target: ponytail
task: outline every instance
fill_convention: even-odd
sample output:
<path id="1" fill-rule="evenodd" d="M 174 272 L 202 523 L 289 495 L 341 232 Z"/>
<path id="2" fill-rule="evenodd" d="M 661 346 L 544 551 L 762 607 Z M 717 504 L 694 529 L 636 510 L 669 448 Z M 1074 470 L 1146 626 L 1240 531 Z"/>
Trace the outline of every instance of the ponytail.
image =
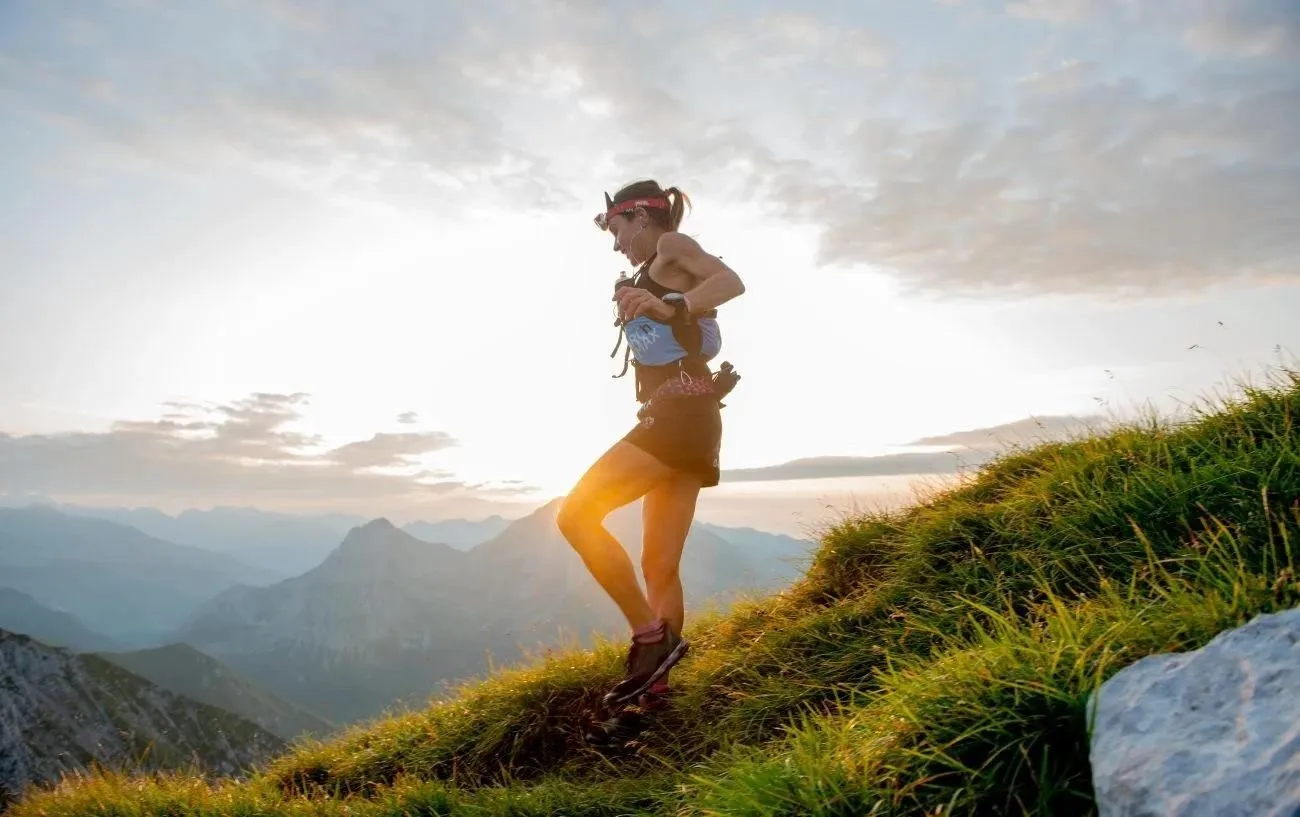
<path id="1" fill-rule="evenodd" d="M 689 197 L 675 186 L 667 188 L 664 192 L 670 203 L 667 220 L 668 229 L 674 231 L 678 230 L 687 208 L 691 203 Z"/>

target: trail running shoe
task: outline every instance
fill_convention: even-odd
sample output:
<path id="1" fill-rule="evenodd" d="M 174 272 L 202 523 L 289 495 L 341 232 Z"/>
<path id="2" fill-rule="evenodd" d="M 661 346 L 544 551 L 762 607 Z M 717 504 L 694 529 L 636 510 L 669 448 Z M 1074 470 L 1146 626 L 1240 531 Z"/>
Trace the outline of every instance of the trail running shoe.
<path id="1" fill-rule="evenodd" d="M 611 710 L 634 700 L 659 679 L 687 653 L 689 646 L 687 642 L 678 636 L 662 622 L 660 628 L 662 636 L 658 642 L 647 643 L 634 637 L 625 662 L 626 672 L 624 677 L 603 699 L 604 706 Z"/>
<path id="2" fill-rule="evenodd" d="M 645 715 L 635 710 L 624 710 L 603 721 L 591 724 L 584 734 L 584 739 L 589 745 L 599 748 L 610 748 L 622 746 L 641 732 L 645 725 Z"/>

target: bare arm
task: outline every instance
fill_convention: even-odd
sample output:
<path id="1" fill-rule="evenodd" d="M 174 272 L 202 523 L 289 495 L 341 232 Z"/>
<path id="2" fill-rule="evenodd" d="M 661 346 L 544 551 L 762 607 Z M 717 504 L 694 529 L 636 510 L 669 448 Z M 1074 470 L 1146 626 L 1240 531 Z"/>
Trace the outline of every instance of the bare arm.
<path id="1" fill-rule="evenodd" d="M 694 239 L 677 232 L 669 232 L 661 235 L 656 252 L 667 262 L 672 263 L 689 274 L 697 284 L 684 293 L 692 313 L 703 313 L 745 293 L 745 286 L 739 276 L 717 257 L 704 251 Z"/>

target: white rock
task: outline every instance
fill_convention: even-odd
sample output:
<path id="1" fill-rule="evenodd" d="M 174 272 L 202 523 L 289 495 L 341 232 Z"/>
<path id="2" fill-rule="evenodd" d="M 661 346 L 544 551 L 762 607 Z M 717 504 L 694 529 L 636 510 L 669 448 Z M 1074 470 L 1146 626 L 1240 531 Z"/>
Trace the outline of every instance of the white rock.
<path id="1" fill-rule="evenodd" d="M 1197 651 L 1149 656 L 1135 662 L 1104 682 L 1088 706 L 1096 718 L 1090 743 L 1090 758 L 1099 817 L 1189 817 L 1196 815 L 1259 817 L 1294 817 L 1300 814 L 1300 608 L 1258 617 L 1244 626 L 1221 633 Z"/>

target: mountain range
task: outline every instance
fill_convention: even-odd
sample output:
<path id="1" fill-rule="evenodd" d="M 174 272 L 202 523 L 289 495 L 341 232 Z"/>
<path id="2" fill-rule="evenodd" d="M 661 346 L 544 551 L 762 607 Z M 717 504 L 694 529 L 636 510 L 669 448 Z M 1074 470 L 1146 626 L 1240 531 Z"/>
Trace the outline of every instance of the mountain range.
<path id="1" fill-rule="evenodd" d="M 80 506 L 44 501 L 40 506 L 72 515 L 107 520 L 130 526 L 152 537 L 230 555 L 245 564 L 265 572 L 260 580 L 245 583 L 263 585 L 301 574 L 319 564 L 353 528 L 365 524 L 370 518 L 344 514 L 295 515 L 245 507 L 218 506 L 210 509 L 190 509 L 173 516 L 152 508 L 113 508 Z M 497 514 L 480 520 L 455 519 L 434 521 L 414 521 L 402 527 L 417 538 L 444 543 L 461 550 L 466 550 L 504 530 L 512 521 Z"/>
<path id="2" fill-rule="evenodd" d="M 60 510 L 47 506 L 0 510 L 0 586 L 0 626 L 113 662 L 173 692 L 237 713 L 281 738 L 320 734 L 394 706 L 422 703 L 450 683 L 485 672 L 491 663 L 514 662 L 527 650 L 554 645 L 565 635 L 587 643 L 595 632 L 623 639 L 626 624 L 555 527 L 558 498 L 523 518 L 418 522 L 398 528 L 385 519 L 364 520 L 348 528 L 314 564 L 307 557 L 329 531 L 351 519 L 343 516 L 293 517 L 249 509 L 217 509 L 172 517 L 147 508 L 116 511 Z M 796 575 L 811 543 L 749 529 L 695 523 L 683 554 L 682 573 L 688 611 L 713 598 L 724 605 L 736 591 L 777 589 Z M 242 562 L 249 552 L 270 553 L 275 530 L 292 531 L 290 552 L 309 566 L 300 574 L 277 580 L 269 566 Z M 606 523 L 638 562 L 640 553 L 640 502 L 614 512 Z M 207 543 L 212 549 L 169 541 L 125 525 L 127 519 Z M 246 533 L 258 548 L 217 535 L 222 530 Z M 422 539 L 411 533 L 445 534 L 454 544 Z"/>
<path id="3" fill-rule="evenodd" d="M 0 586 L 0 626 L 13 632 L 24 634 L 52 646 L 62 647 L 78 652 L 121 649 L 121 645 L 112 639 L 91 630 L 70 613 L 50 609 L 28 594 L 12 588 Z M 0 581 L 5 580 L 5 575 L 0 573 Z"/>
<path id="4" fill-rule="evenodd" d="M 417 521 L 402 525 L 401 529 L 418 539 L 446 544 L 457 550 L 467 550 L 498 535 L 508 528 L 514 521 L 495 514 L 479 520 L 452 519 L 433 522 Z"/>
<path id="5" fill-rule="evenodd" d="M 513 523 L 493 538 L 466 551 L 419 540 L 382 518 L 353 529 L 321 565 L 300 576 L 269 587 L 233 587 L 199 609 L 175 637 L 225 662 L 283 697 L 339 723 L 369 717 L 397 704 L 419 705 L 447 684 L 487 671 L 489 663 L 507 663 L 523 657 L 525 650 L 556 644 L 565 636 L 587 644 L 596 632 L 623 639 L 626 623 L 555 526 L 558 500 Z M 723 604 L 739 590 L 770 590 L 790 580 L 798 569 L 794 559 L 806 548 L 800 540 L 787 540 L 786 552 L 753 552 L 698 526 L 688 535 L 681 571 L 688 609 L 712 599 Z M 606 525 L 625 544 L 635 564 L 641 549 L 639 502 L 613 513 Z"/>
<path id="6" fill-rule="evenodd" d="M 333 724 L 273 694 L 228 666 L 184 643 L 173 643 L 161 647 L 123 652 L 98 652 L 97 656 L 121 667 L 161 687 L 196 701 L 214 706 L 240 716 L 282 739 L 292 741 L 300 737 L 324 737 L 337 729 Z"/>
<path id="7" fill-rule="evenodd" d="M 110 521 L 73 516 L 43 506 L 17 509 L 0 508 L 0 585 L 23 592 L 51 610 L 68 613 L 97 632 L 127 646 L 143 646 L 176 630 L 203 601 L 236 584 L 262 584 L 275 578 L 264 570 L 248 565 L 227 554 L 158 539 L 126 525 Z"/>

